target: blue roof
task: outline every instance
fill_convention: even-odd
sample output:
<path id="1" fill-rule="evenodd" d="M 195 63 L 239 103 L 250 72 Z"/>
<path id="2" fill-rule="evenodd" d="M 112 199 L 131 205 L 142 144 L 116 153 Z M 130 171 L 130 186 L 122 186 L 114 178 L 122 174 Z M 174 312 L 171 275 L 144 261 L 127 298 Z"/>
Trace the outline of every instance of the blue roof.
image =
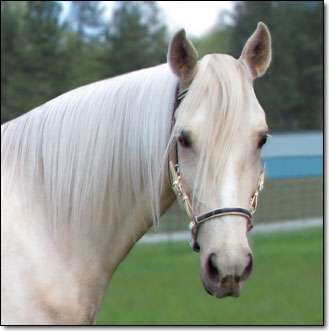
<path id="1" fill-rule="evenodd" d="M 285 157 L 315 156 L 323 156 L 323 134 L 322 130 L 317 132 L 302 132 L 296 133 L 274 134 L 269 138 L 263 148 L 262 153 L 262 158 Z"/>

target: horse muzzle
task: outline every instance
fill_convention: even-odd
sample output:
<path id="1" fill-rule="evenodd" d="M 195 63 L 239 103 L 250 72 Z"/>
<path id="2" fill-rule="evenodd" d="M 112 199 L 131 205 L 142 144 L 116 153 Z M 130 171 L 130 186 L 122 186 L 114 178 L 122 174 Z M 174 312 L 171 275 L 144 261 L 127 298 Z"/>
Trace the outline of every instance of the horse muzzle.
<path id="1" fill-rule="evenodd" d="M 211 253 L 205 260 L 205 261 L 201 267 L 201 279 L 206 292 L 218 298 L 223 298 L 228 296 L 235 297 L 239 297 L 243 285 L 250 275 L 252 270 L 252 257 L 251 253 L 248 253 L 244 256 L 238 259 L 236 264 L 231 264 L 229 268 L 222 263 L 220 263 L 221 260 L 225 261 L 225 259 L 220 259 L 215 253 Z"/>

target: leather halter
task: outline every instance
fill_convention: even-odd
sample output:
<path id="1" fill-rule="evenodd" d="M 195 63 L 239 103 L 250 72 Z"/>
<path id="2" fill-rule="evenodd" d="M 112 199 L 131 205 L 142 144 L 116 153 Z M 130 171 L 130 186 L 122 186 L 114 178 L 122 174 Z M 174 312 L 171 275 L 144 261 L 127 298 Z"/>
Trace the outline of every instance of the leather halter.
<path id="1" fill-rule="evenodd" d="M 252 221 L 252 216 L 256 211 L 259 192 L 263 189 L 264 179 L 264 172 L 265 166 L 258 179 L 256 189 L 250 200 L 249 209 L 235 207 L 215 209 L 198 216 L 194 215 L 191 202 L 189 196 L 185 191 L 182 184 L 180 173 L 178 157 L 178 143 L 176 139 L 174 146 L 170 151 L 168 160 L 169 176 L 171 186 L 176 196 L 181 200 L 190 221 L 189 228 L 191 232 L 191 239 L 190 244 L 194 251 L 199 252 L 200 248 L 197 242 L 197 238 L 200 225 L 210 219 L 229 215 L 242 216 L 247 219 L 247 232 L 251 230 L 253 226 Z M 184 98 L 188 91 L 187 89 L 179 93 L 179 87 L 177 87 L 172 120 L 172 128 L 175 123 L 175 113 L 182 99 Z"/>

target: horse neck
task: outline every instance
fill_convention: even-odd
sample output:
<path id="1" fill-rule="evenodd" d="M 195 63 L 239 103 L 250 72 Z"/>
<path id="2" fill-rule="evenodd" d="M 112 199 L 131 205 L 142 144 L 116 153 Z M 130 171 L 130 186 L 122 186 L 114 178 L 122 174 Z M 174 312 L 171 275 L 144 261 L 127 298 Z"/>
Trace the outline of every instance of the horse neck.
<path id="1" fill-rule="evenodd" d="M 110 220 L 110 227 L 109 236 L 107 240 L 108 244 L 104 248 L 103 252 L 105 255 L 105 262 L 108 266 L 110 276 L 114 272 L 119 264 L 126 256 L 132 248 L 145 233 L 149 231 L 153 224 L 153 220 L 148 210 L 146 199 L 144 202 L 134 206 L 129 206 L 130 212 L 128 216 L 124 219 L 118 220 Z M 168 179 L 163 187 L 163 191 L 161 195 L 160 208 L 160 213 L 164 214 L 172 204 L 175 199 L 174 193 L 173 195 Z"/>
<path id="2" fill-rule="evenodd" d="M 106 290 L 111 279 L 117 268 L 140 238 L 152 227 L 153 221 L 147 207 L 147 202 L 132 206 L 128 206 L 131 211 L 125 219 L 119 220 L 107 220 L 110 224 L 108 235 L 104 237 L 101 233 L 86 236 L 85 240 L 80 240 L 81 244 L 75 247 L 76 257 L 77 260 L 74 264 L 78 265 L 77 279 L 81 286 L 80 290 L 85 296 L 86 288 L 94 288 L 94 290 L 88 290 L 89 297 L 88 301 L 93 303 L 95 307 L 94 321 L 103 300 Z M 169 179 L 165 178 L 166 182 L 163 186 L 163 191 L 161 195 L 161 215 L 165 212 L 176 199 L 169 184 Z M 86 267 L 89 271 L 86 278 Z M 103 237 L 101 241 L 98 238 Z"/>
<path id="3" fill-rule="evenodd" d="M 103 224 L 107 223 L 103 229 L 99 228 L 94 232 L 92 236 L 87 235 L 89 244 L 88 247 L 93 247 L 99 250 L 99 255 L 102 260 L 103 266 L 108 272 L 109 280 L 120 263 L 126 256 L 132 248 L 146 232 L 148 232 L 154 224 L 153 218 L 149 210 L 148 202 L 146 199 L 142 199 L 133 206 L 126 206 L 126 211 L 122 211 L 123 218 L 112 219 L 108 219 L 105 212 Z M 175 200 L 175 196 L 171 188 L 168 176 L 166 175 L 162 184 L 162 191 L 160 197 L 160 215 L 163 215 L 173 203 Z M 85 244 L 80 242 L 77 247 L 77 251 L 81 253 L 81 249 L 85 249 Z M 129 212 L 125 213 L 128 210 Z"/>
<path id="4" fill-rule="evenodd" d="M 131 211 L 127 217 L 121 220 L 117 219 L 108 220 L 104 214 L 104 221 L 110 222 L 108 228 L 95 227 L 94 231 L 82 232 L 78 241 L 69 240 L 69 234 L 62 240 L 60 248 L 46 233 L 46 214 L 42 211 L 44 204 L 37 194 L 32 198 L 35 202 L 34 206 L 30 213 L 31 220 L 24 222 L 20 216 L 26 214 L 23 208 L 16 206 L 21 197 L 16 189 L 11 196 L 6 203 L 6 207 L 2 212 L 4 217 L 2 222 L 4 231 L 2 239 L 6 250 L 15 250 L 19 247 L 24 247 L 19 260 L 13 261 L 7 259 L 3 262 L 9 269 L 22 268 L 26 270 L 26 280 L 29 284 L 29 288 L 24 288 L 17 296 L 29 296 L 29 292 L 38 293 L 38 302 L 44 302 L 44 307 L 53 306 L 61 313 L 55 316 L 51 314 L 45 316 L 42 322 L 35 319 L 36 323 L 47 324 L 57 323 L 62 324 L 79 323 L 85 324 L 94 323 L 110 280 L 118 266 L 141 236 L 152 226 L 152 218 L 148 212 L 147 201 L 134 206 L 127 206 Z M 164 183 L 161 198 L 161 213 L 165 212 L 174 200 L 168 180 Z M 30 308 L 33 313 L 35 301 L 33 301 Z M 12 280 L 4 278 L 4 282 L 9 284 Z M 19 185 L 20 179 L 17 179 L 15 187 Z M 70 307 L 69 312 L 66 307 Z"/>
<path id="5" fill-rule="evenodd" d="M 45 199 L 43 180 L 38 181 L 41 187 L 34 187 L 29 194 L 21 195 L 21 187 L 32 187 L 34 177 L 28 175 L 29 171 L 13 172 L 9 161 L 8 168 L 9 177 L 15 181 L 15 186 L 9 181 L 8 185 L 14 193 L 8 198 L 8 213 L 2 212 L 6 219 L 3 223 L 6 229 L 14 228 L 5 232 L 9 234 L 10 230 L 15 235 L 8 235 L 6 242 L 14 247 L 24 247 L 24 251 L 28 253 L 28 257 L 22 261 L 31 272 L 39 275 L 43 284 L 32 284 L 37 291 L 39 286 L 46 289 L 53 284 L 56 284 L 54 291 L 62 294 L 67 302 L 71 300 L 76 305 L 72 297 L 82 295 L 87 303 L 93 303 L 94 309 L 98 309 L 111 277 L 119 264 L 142 235 L 146 233 L 153 224 L 150 209 L 150 192 L 145 188 L 140 187 L 134 188 L 136 199 L 128 199 L 126 204 L 121 203 L 135 178 L 131 173 L 125 185 L 124 196 L 114 199 L 114 203 L 106 208 L 97 209 L 102 215 L 97 222 L 88 215 L 89 206 L 82 204 L 76 210 L 83 206 L 87 216 L 80 212 L 81 219 L 70 228 L 70 224 L 58 219 L 59 223 L 52 222 L 47 207 L 57 199 Z M 148 111 L 159 111 L 159 126 L 165 124 L 161 133 L 154 130 L 160 137 L 169 136 L 169 130 L 171 115 L 171 111 L 176 82 L 175 78 L 169 77 L 163 81 L 151 79 L 149 85 L 162 91 L 160 101 L 167 102 L 162 108 L 156 107 L 156 98 L 152 95 L 152 103 Z M 160 214 L 164 213 L 174 200 L 174 196 L 171 192 L 167 172 L 165 170 L 159 202 L 160 206 Z M 152 164 L 152 157 L 140 177 L 154 176 L 159 169 Z M 116 181 L 108 195 L 117 194 L 122 187 L 122 177 L 114 176 Z M 104 160 L 103 154 L 99 152 L 101 163 L 109 164 L 113 160 L 118 161 L 118 157 L 114 158 L 112 154 L 108 156 L 108 160 Z M 19 138 L 27 142 L 24 146 L 27 156 L 33 160 L 34 154 L 28 150 L 28 137 Z M 67 101 L 71 93 L 50 104 L 56 106 Z M 166 140 L 162 139 L 162 149 L 153 150 L 157 155 L 165 152 Z M 97 198 L 97 191 L 87 190 L 86 201 L 91 197 Z M 17 130 L 15 122 L 10 129 L 11 134 L 7 136 L 8 142 Z M 52 235 L 51 228 L 59 225 L 61 235 Z M 59 147 L 58 143 L 53 149 L 54 142 L 49 140 L 49 148 L 43 149 L 52 151 Z M 57 112 L 46 113 L 55 118 L 44 123 L 51 123 L 56 120 Z M 22 205 L 27 201 L 31 209 L 28 214 Z M 31 114 L 37 119 L 40 114 L 45 114 L 45 110 Z M 65 154 L 60 163 L 66 164 L 67 159 Z M 60 134 L 52 129 L 52 125 L 44 130 L 48 129 L 55 134 Z M 112 143 L 118 142 L 119 138 L 114 136 Z M 164 89 L 165 83 L 169 82 L 170 88 Z M 25 123 L 22 119 L 18 124 L 25 127 Z M 20 139 L 12 144 L 19 147 Z M 143 152 L 149 151 L 148 146 L 144 146 Z M 35 144 L 39 135 L 33 135 Z M 45 299 L 49 299 L 48 293 L 45 289 Z M 32 258 L 34 262 L 33 267 L 28 261 Z M 23 217 L 26 221 L 24 227 L 21 221 Z M 89 160 L 93 170 L 95 163 Z M 126 175 L 120 167 L 121 176 Z M 98 185 L 92 185 L 91 188 L 98 189 Z M 15 166 L 22 166 L 25 170 L 23 162 Z M 164 68 L 160 68 L 159 77 L 162 73 Z M 91 122 L 86 120 L 83 124 L 87 125 Z M 147 172 L 152 167 L 153 174 Z M 108 201 L 105 196 L 101 201 Z M 61 179 L 60 172 L 56 178 Z M 85 87 L 81 93 L 85 91 L 89 87 Z M 131 101 L 131 109 L 135 105 Z M 45 176 L 46 180 L 53 177 Z M 38 119 L 41 125 L 43 119 Z M 51 184 L 57 187 L 57 182 Z M 144 117 L 152 121 L 149 116 Z M 61 197 L 61 193 L 54 197 Z M 155 145 L 153 140 L 150 146 Z M 31 165 L 28 170 L 34 169 Z M 48 260 L 51 265 L 48 269 Z M 129 161 L 129 156 L 124 160 Z M 89 177 L 84 177 L 84 182 Z M 34 127 L 28 127 L 31 131 Z M 63 188 L 66 182 L 62 182 Z"/>

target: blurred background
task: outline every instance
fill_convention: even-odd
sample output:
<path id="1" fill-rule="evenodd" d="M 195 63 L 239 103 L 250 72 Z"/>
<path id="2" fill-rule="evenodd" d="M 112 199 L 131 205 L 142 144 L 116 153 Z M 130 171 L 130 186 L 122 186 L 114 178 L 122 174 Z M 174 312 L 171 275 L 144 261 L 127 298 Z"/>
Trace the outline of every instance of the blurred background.
<path id="1" fill-rule="evenodd" d="M 203 289 L 199 277 L 198 257 L 189 248 L 187 244 L 174 240 L 176 233 L 187 233 L 187 218 L 176 204 L 161 219 L 159 232 L 167 238 L 163 243 L 151 246 L 139 244 L 121 265 L 111 284 L 98 320 L 98 324 L 212 324 L 255 325 L 259 324 L 310 325 L 323 324 L 323 113 L 323 80 L 324 9 L 321 1 L 136 1 L 1 1 L 1 123 L 6 122 L 73 88 L 102 79 L 166 62 L 167 46 L 173 33 L 183 26 L 196 47 L 200 58 L 207 53 L 226 53 L 238 58 L 245 42 L 261 20 L 268 26 L 272 36 L 273 60 L 265 76 L 255 81 L 256 94 L 265 111 L 272 136 L 264 148 L 262 156 L 267 165 L 265 188 L 261 195 L 255 221 L 256 225 L 281 224 L 280 230 L 252 235 L 250 239 L 254 248 L 255 269 L 240 299 L 216 300 L 208 296 Z M 308 224 L 307 229 L 299 228 L 301 223 Z M 284 231 L 284 224 L 289 224 L 290 231 Z M 146 237 L 155 236 L 153 228 Z"/>

